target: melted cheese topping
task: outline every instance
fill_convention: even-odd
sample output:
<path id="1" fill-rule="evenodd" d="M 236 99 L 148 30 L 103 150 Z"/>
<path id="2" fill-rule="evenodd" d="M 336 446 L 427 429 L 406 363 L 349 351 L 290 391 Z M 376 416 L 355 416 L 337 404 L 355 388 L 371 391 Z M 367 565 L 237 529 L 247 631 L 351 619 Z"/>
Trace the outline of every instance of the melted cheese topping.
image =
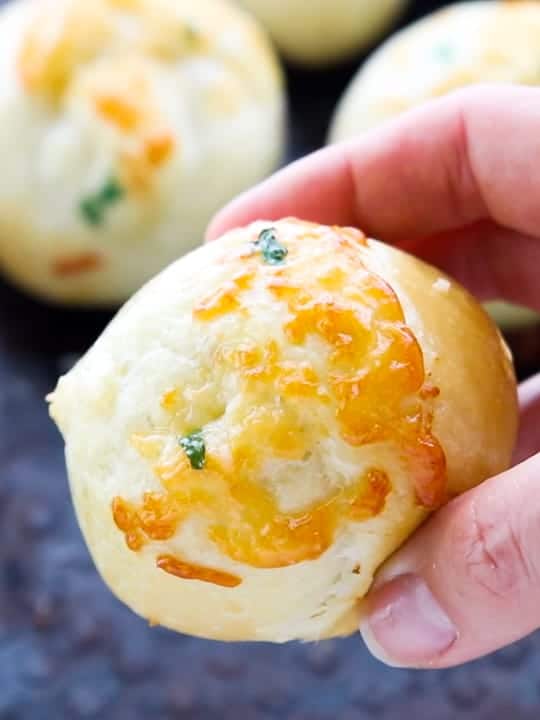
<path id="1" fill-rule="evenodd" d="M 43 95 L 53 101 L 58 102 L 68 90 L 77 68 L 96 57 L 110 40 L 111 28 L 104 11 L 105 7 L 103 0 L 97 0 L 93 2 L 79 3 L 64 3 L 64 12 L 57 12 L 51 2 L 43 2 L 37 3 L 34 17 L 23 38 L 18 60 L 18 67 L 21 80 L 29 92 Z"/>
<path id="2" fill-rule="evenodd" d="M 197 303 L 193 310 L 194 330 L 224 320 L 249 316 L 251 292 L 256 288 L 283 308 L 283 323 L 277 334 L 261 345 L 245 340 L 231 345 L 224 337 L 209 360 L 210 373 L 219 378 L 235 376 L 241 389 L 231 421 L 227 447 L 213 445 L 212 434 L 200 429 L 206 444 L 205 467 L 195 470 L 177 440 L 194 429 L 188 424 L 209 390 L 206 379 L 198 392 L 180 387 L 165 389 L 160 404 L 171 416 L 171 427 L 150 435 L 134 435 L 132 444 L 150 462 L 163 490 L 146 494 L 139 504 L 115 497 L 112 508 L 115 524 L 124 533 L 128 547 L 136 552 L 149 543 L 171 540 L 190 516 L 203 518 L 209 539 L 229 559 L 254 568 L 278 568 L 316 559 L 330 548 L 343 525 L 364 522 L 383 513 L 393 485 L 387 468 L 374 466 L 360 472 L 355 482 L 343 487 L 333 486 L 327 497 L 292 511 L 283 511 L 271 489 L 262 481 L 266 462 L 274 460 L 301 462 L 310 455 L 317 440 L 331 432 L 324 423 L 307 430 L 297 408 L 304 402 L 315 410 L 321 406 L 335 415 L 341 441 L 355 448 L 384 444 L 392 448 L 408 473 L 419 504 L 433 510 L 446 496 L 446 467 L 444 453 L 431 429 L 438 389 L 429 382 L 420 345 L 405 320 L 402 307 L 392 288 L 363 262 L 370 249 L 361 233 L 351 230 L 314 228 L 306 234 L 289 231 L 278 239 L 289 251 L 286 260 L 279 266 L 266 265 L 252 237 L 241 254 L 223 260 L 242 269 Z M 302 357 L 301 349 L 313 340 L 322 343 L 323 363 L 317 367 Z M 313 241 L 324 258 L 315 271 L 304 248 Z M 177 438 L 174 452 L 164 452 L 171 435 Z M 199 578 L 212 583 L 211 570 Z M 291 348 L 300 351 L 291 359 Z"/>
<path id="3" fill-rule="evenodd" d="M 157 561 L 158 568 L 170 574 L 183 579 L 192 580 L 198 580 L 203 582 L 207 582 L 224 587 L 233 588 L 241 584 L 241 579 L 234 575 L 227 573 L 183 562 L 171 556 L 165 555 L 159 557 Z"/>
<path id="4" fill-rule="evenodd" d="M 118 0 L 60 0 L 61 3 L 41 0 L 22 43 L 19 58 L 19 69 L 22 80 L 29 91 L 42 94 L 58 102 L 76 80 L 84 65 L 107 53 L 120 57 L 130 55 L 134 57 L 141 56 L 172 62 L 194 53 L 208 51 L 208 38 L 199 31 L 191 20 L 175 11 L 174 4 L 158 0 L 135 0 L 122 2 Z"/>
<path id="5" fill-rule="evenodd" d="M 208 296 L 204 297 L 194 308 L 193 313 L 195 318 L 202 321 L 208 321 L 212 320 L 241 308 L 240 291 L 248 289 L 253 279 L 253 273 L 249 272 L 241 272 L 229 282 L 226 283 Z"/>

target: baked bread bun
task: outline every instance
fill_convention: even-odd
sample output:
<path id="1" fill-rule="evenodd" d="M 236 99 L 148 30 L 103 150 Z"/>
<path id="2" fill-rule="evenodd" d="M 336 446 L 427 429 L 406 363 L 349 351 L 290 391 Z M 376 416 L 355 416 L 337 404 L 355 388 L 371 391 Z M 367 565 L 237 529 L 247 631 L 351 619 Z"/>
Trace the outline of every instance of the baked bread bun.
<path id="1" fill-rule="evenodd" d="M 15 0 L 0 11 L 0 156 L 3 162 L 0 189 L 0 268 L 19 285 L 49 300 L 82 305 L 109 305 L 122 302 L 158 271 L 200 242 L 205 227 L 217 208 L 271 172 L 279 161 L 284 143 L 284 94 L 280 67 L 263 31 L 245 11 L 222 0 Z"/>
<path id="2" fill-rule="evenodd" d="M 237 0 L 240 4 L 252 12 L 266 27 L 282 52 L 292 61 L 305 65 L 319 66 L 343 60 L 371 44 L 397 17 L 406 5 L 409 0 L 289 0 L 285 3 L 274 0 Z"/>
<path id="3" fill-rule="evenodd" d="M 332 123 L 330 139 L 334 142 L 350 138 L 424 102 L 465 86 L 486 82 L 536 85 L 540 83 L 540 68 L 537 50 L 540 46 L 540 3 L 534 1 L 483 0 L 452 4 L 427 16 L 396 34 L 383 44 L 359 70 L 338 106 Z"/>
<path id="4" fill-rule="evenodd" d="M 383 45 L 361 69 L 353 80 L 339 104 L 332 122 L 330 137 L 331 143 L 346 140 L 424 102 L 465 86 L 483 82 L 540 85 L 540 66 L 537 48 L 540 52 L 540 3 L 532 1 L 493 1 L 456 3 L 436 12 L 398 33 Z M 538 314 L 502 303 L 488 305 L 489 312 L 505 331 L 539 324 L 540 318 Z"/>
<path id="5" fill-rule="evenodd" d="M 100 573 L 120 599 L 148 620 L 188 634 L 229 641 L 251 640 L 281 642 L 294 639 L 313 640 L 352 633 L 358 625 L 358 601 L 367 593 L 377 568 L 437 506 L 509 466 L 517 427 L 516 388 L 510 353 L 484 310 L 462 289 L 434 269 L 397 250 L 365 238 L 359 231 L 286 220 L 274 223 L 260 222 L 234 231 L 173 264 L 128 302 L 91 350 L 59 384 L 51 399 L 51 413 L 64 436 L 73 498 L 82 530 Z"/>

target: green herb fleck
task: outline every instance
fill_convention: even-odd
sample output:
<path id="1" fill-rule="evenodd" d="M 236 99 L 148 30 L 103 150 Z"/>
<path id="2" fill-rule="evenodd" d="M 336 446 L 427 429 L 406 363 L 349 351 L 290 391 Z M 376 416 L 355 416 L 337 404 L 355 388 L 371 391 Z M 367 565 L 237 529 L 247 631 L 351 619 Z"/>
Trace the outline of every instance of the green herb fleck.
<path id="1" fill-rule="evenodd" d="M 260 234 L 257 241 L 255 242 L 255 246 L 260 249 L 264 260 L 267 264 L 274 265 L 278 265 L 283 264 L 288 254 L 287 248 L 278 241 L 276 228 L 265 228 Z"/>
<path id="2" fill-rule="evenodd" d="M 103 187 L 99 196 L 99 197 L 103 204 L 111 204 L 116 202 L 123 198 L 124 194 L 124 190 L 117 180 L 114 178 L 110 178 Z"/>
<path id="3" fill-rule="evenodd" d="M 122 199 L 125 193 L 124 189 L 115 178 L 109 178 L 98 192 L 88 196 L 81 201 L 80 206 L 80 212 L 87 223 L 95 227 L 99 226 L 103 223 L 105 214 L 107 207 L 113 205 Z"/>
<path id="4" fill-rule="evenodd" d="M 101 206 L 96 202 L 94 198 L 85 198 L 80 205 L 80 211 L 87 223 L 93 226 L 97 226 L 101 224 L 102 220 L 102 215 Z"/>
<path id="5" fill-rule="evenodd" d="M 198 430 L 180 439 L 179 443 L 185 452 L 190 462 L 193 469 L 200 470 L 204 468 L 206 463 L 206 448 L 203 436 L 201 431 Z"/>

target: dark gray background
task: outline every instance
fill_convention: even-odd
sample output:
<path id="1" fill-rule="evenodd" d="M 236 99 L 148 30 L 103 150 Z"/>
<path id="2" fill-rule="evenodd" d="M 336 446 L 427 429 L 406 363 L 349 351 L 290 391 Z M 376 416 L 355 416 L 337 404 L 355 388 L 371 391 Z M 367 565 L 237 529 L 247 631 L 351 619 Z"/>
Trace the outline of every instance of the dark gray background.
<path id="1" fill-rule="evenodd" d="M 66 483 L 61 441 L 48 417 L 43 398 L 76 355 L 90 345 L 109 318 L 108 314 L 54 309 L 35 302 L 0 282 L 0 720 L 56 720 L 84 718 L 135 720 L 139 718 L 195 720 L 368 720 L 450 720 L 454 718 L 481 720 L 535 720 L 540 717 L 540 637 L 532 637 L 484 661 L 443 673 L 423 673 L 385 669 L 369 657 L 358 637 L 314 646 L 224 645 L 192 639 L 150 627 L 116 602 L 97 576 L 76 526 Z M 331 111 L 360 59 L 352 65 L 329 72 L 289 72 L 292 111 L 291 158 L 318 147 L 324 140 Z M 536 366 L 537 334 L 525 341 L 529 348 L 528 371 Z M 438 4 L 416 2 L 406 21 Z"/>

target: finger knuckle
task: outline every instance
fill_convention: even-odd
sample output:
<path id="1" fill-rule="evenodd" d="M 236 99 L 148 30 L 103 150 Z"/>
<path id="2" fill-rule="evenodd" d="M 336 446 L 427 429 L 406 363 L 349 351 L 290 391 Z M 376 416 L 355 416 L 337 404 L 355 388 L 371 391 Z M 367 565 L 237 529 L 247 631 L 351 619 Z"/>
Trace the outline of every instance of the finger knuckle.
<path id="1" fill-rule="evenodd" d="M 464 569 L 467 583 L 480 590 L 482 594 L 487 594 L 498 600 L 516 599 L 517 595 L 524 593 L 534 585 L 538 586 L 538 574 L 527 552 L 524 535 L 512 521 L 511 513 L 503 513 L 493 517 L 474 501 L 470 507 L 469 521 L 458 531 L 457 560 Z"/>

